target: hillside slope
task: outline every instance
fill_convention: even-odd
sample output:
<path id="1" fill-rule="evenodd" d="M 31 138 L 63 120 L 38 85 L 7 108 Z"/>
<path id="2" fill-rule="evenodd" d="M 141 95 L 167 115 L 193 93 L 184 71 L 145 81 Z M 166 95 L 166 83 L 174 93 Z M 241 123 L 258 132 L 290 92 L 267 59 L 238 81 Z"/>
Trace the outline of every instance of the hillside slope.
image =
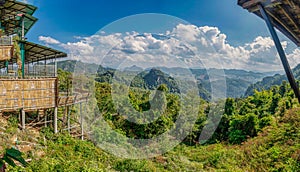
<path id="1" fill-rule="evenodd" d="M 213 144 L 204 146 L 199 145 L 193 146 L 188 146 L 183 144 L 179 145 L 171 151 L 155 158 L 143 160 L 137 160 L 121 159 L 103 151 L 88 141 L 81 141 L 64 134 L 55 135 L 47 133 L 48 140 L 44 143 L 45 146 L 40 150 L 46 153 L 41 156 L 37 154 L 38 148 L 29 152 L 26 152 L 26 156 L 33 159 L 26 168 L 16 167 L 13 169 L 9 167 L 11 171 L 34 171 L 32 172 L 46 171 L 138 171 L 230 171 L 299 171 L 300 167 L 300 131 L 298 130 L 300 125 L 300 108 L 288 110 L 285 114 L 278 122 L 272 126 L 267 127 L 261 131 L 257 137 L 248 140 L 241 145 L 229 145 L 222 143 Z"/>
<path id="2" fill-rule="evenodd" d="M 245 93 L 245 97 L 252 95 L 253 95 L 254 91 L 255 90 L 259 91 L 271 89 L 270 88 L 275 85 L 279 85 L 282 84 L 283 81 L 287 81 L 287 78 L 285 74 L 279 75 L 281 74 L 275 74 L 277 75 L 269 76 L 268 76 L 264 78 L 260 81 L 250 85 L 247 89 Z M 300 80 L 300 64 L 299 64 L 292 70 L 296 80 Z"/>

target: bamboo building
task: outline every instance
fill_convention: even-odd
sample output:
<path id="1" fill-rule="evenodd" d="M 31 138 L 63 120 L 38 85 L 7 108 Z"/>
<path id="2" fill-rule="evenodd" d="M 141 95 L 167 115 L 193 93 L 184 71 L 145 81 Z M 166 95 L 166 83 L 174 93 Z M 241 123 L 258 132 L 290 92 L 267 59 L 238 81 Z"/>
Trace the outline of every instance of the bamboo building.
<path id="1" fill-rule="evenodd" d="M 0 0 L 0 10 L 1 14 L 0 19 L 0 113 L 11 112 L 19 113 L 19 119 L 23 130 L 28 125 L 34 126 L 39 124 L 52 125 L 56 134 L 58 131 L 58 107 L 68 107 L 78 104 L 87 101 L 88 93 L 82 94 L 69 94 L 59 93 L 58 87 L 57 66 L 56 60 L 67 57 L 67 53 L 41 45 L 27 41 L 26 35 L 38 19 L 33 16 L 34 12 L 38 9 L 35 6 L 13 0 Z M 83 127 L 81 124 L 81 135 L 83 138 Z M 32 113 L 38 114 L 36 117 Z M 69 123 L 68 128 L 72 128 Z"/>

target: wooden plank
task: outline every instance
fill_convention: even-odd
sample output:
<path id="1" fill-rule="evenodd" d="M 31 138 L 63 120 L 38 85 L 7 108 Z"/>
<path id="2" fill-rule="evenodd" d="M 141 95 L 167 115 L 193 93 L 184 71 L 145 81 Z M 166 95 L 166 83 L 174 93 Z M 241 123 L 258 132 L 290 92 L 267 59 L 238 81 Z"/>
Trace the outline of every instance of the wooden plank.
<path id="1" fill-rule="evenodd" d="M 279 7 L 279 8 L 282 12 L 289 20 L 296 29 L 297 30 L 299 31 L 300 29 L 298 25 L 293 16 L 292 17 L 290 13 L 287 13 L 286 9 L 284 7 L 280 6 Z M 293 31 L 295 31 L 294 29 Z"/>
<path id="2" fill-rule="evenodd" d="M 258 6 L 259 4 L 263 4 L 265 8 L 271 8 L 278 5 L 282 4 L 283 3 L 279 0 L 251 0 L 246 2 L 241 6 L 245 9 L 247 9 L 252 12 L 254 12 L 251 10 L 255 10 L 255 11 L 259 10 Z"/>
<path id="3" fill-rule="evenodd" d="M 246 9 L 250 12 L 252 13 L 260 10 L 259 9 L 259 8 L 257 3 L 255 6 L 253 6 L 245 8 Z M 272 3 L 274 4 L 269 4 L 265 6 L 265 9 L 271 9 L 282 4 L 282 2 L 278 1 L 280 2 Z"/>
<path id="4" fill-rule="evenodd" d="M 5 45 L 1 45 L 0 48 L 0 61 L 10 60 L 13 56 L 13 46 L 9 45 L 11 46 Z"/>
<path id="5" fill-rule="evenodd" d="M 298 41 L 299 43 L 299 39 L 298 35 L 294 35 L 296 34 L 288 27 L 279 19 L 272 13 L 268 11 L 267 10 L 268 15 L 269 15 L 275 20 L 283 27 Z"/>

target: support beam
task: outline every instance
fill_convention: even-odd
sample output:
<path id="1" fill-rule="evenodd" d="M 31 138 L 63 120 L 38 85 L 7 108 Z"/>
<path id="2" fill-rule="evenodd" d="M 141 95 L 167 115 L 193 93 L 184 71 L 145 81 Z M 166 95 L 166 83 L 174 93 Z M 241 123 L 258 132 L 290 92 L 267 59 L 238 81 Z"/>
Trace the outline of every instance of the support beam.
<path id="1" fill-rule="evenodd" d="M 39 110 L 37 110 L 38 120 L 39 122 L 40 120 L 40 115 Z"/>
<path id="2" fill-rule="evenodd" d="M 69 128 L 71 128 L 70 117 L 71 109 L 70 111 L 69 106 L 67 106 L 67 122 L 68 132 L 71 133 L 71 129 Z"/>
<path id="3" fill-rule="evenodd" d="M 8 73 L 9 68 L 8 70 L 9 63 L 8 60 L 6 60 L 5 64 L 7 75 Z"/>
<path id="4" fill-rule="evenodd" d="M 82 103 L 80 103 L 80 119 L 81 133 L 81 140 L 84 140 L 84 134 L 83 121 L 82 107 Z"/>
<path id="5" fill-rule="evenodd" d="M 24 78 L 25 74 L 25 47 L 24 43 L 21 42 L 20 45 L 21 56 L 22 68 L 21 67 L 22 73 L 22 78 Z"/>
<path id="6" fill-rule="evenodd" d="M 47 113 L 45 109 L 44 112 L 44 119 L 45 117 L 44 121 L 45 123 L 44 122 L 46 128 L 47 126 Z"/>
<path id="7" fill-rule="evenodd" d="M 55 55 L 54 69 L 54 76 L 57 77 L 57 59 L 56 61 L 57 55 Z"/>
<path id="8" fill-rule="evenodd" d="M 25 122 L 26 115 L 24 110 L 21 111 L 22 118 L 21 116 L 22 124 L 22 129 L 25 130 L 26 120 Z"/>
<path id="9" fill-rule="evenodd" d="M 281 44 L 277 34 L 271 22 L 270 18 L 265 9 L 263 5 L 260 4 L 259 7 L 261 14 L 265 21 L 271 34 L 273 39 L 279 55 L 285 71 L 289 82 L 294 92 L 294 93 L 298 99 L 299 104 L 300 102 L 300 93 L 299 88 L 296 82 L 293 74 L 287 59 L 284 51 Z"/>
<path id="10" fill-rule="evenodd" d="M 54 133 L 58 133 L 58 122 L 57 124 L 58 119 L 57 115 L 58 111 L 58 109 L 59 108 L 55 107 L 54 112 Z"/>

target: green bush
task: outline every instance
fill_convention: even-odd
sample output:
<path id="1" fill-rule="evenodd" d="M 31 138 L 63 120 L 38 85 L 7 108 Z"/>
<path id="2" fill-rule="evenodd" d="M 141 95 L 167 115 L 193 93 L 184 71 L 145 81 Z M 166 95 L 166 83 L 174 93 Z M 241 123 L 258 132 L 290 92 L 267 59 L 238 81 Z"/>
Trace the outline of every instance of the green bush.
<path id="1" fill-rule="evenodd" d="M 229 139 L 230 143 L 234 143 L 235 144 L 240 143 L 246 140 L 247 137 L 253 137 L 257 135 L 258 129 L 258 119 L 256 115 L 252 113 L 247 114 L 242 116 L 235 116 L 231 122 L 230 123 L 230 129 Z"/>

